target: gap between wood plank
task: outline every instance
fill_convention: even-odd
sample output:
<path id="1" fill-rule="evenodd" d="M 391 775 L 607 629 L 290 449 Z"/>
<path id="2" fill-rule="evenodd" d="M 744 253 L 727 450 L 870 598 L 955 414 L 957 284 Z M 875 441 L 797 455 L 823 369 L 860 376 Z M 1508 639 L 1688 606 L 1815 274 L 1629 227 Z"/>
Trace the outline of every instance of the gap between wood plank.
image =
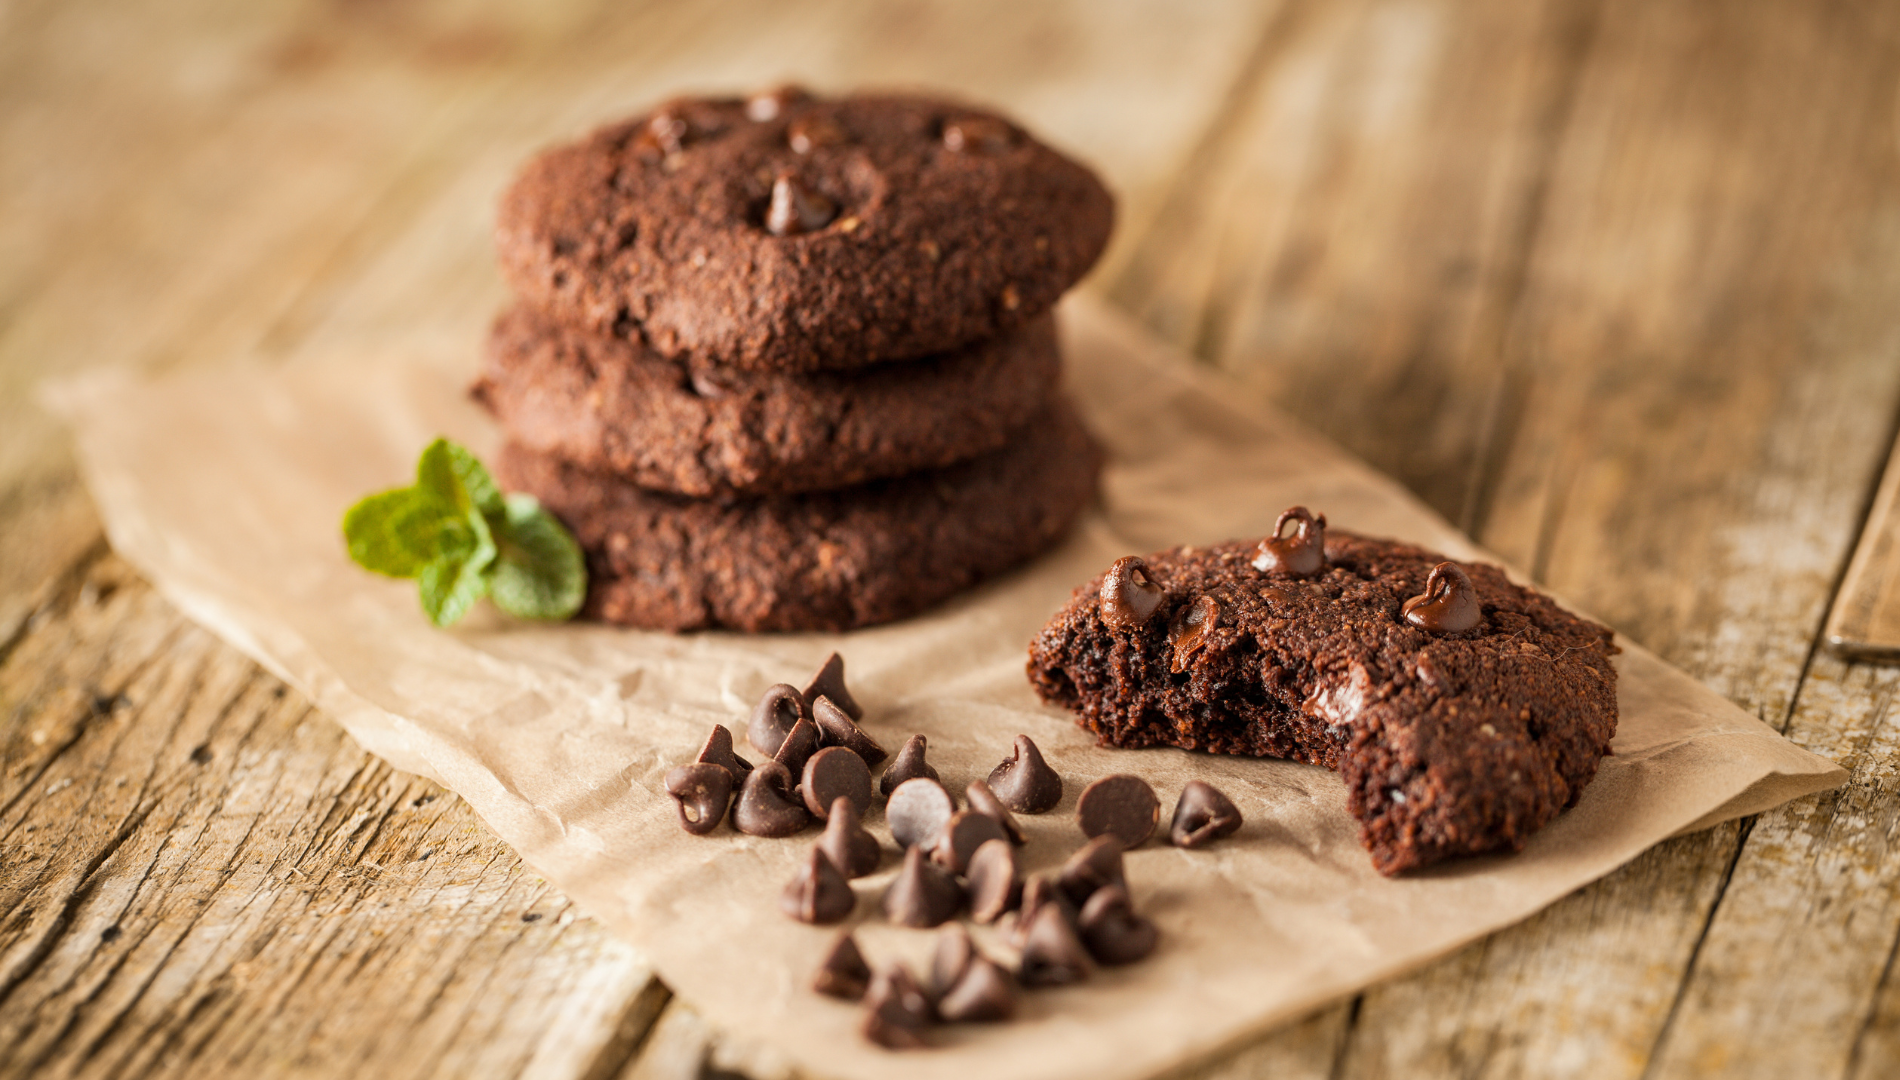
<path id="1" fill-rule="evenodd" d="M 1849 544 L 1830 581 L 1829 600 L 1811 634 L 1807 652 L 1782 716 L 1772 726 L 1785 737 L 1795 715 L 1816 657 L 1825 646 L 1826 627 L 1834 605 L 1839 603 L 1847 570 L 1871 522 L 1872 512 L 1887 470 L 1892 464 L 1891 448 L 1900 440 L 1900 402 L 1895 403 L 1870 481 L 1857 512 L 1853 543 Z M 1700 957 L 1759 816 L 1751 815 L 1741 821 L 1733 852 L 1705 916 L 1704 922 L 1679 976 L 1679 981 L 1669 1009 L 1652 1042 L 1642 1076 L 1646 1079 L 1654 1074 L 1660 1050 L 1668 1041 L 1692 981 Z M 1897 933 L 1852 1045 L 1844 1075 L 1851 1076 L 1857 1066 L 1865 1035 L 1879 1006 L 1879 988 L 1887 985 L 1892 976 L 1896 951 L 1900 951 L 1900 933 Z"/>
<path id="2" fill-rule="evenodd" d="M 1574 118 L 1582 77 L 1595 44 L 1601 17 L 1600 4 L 1558 9 L 1551 18 L 1561 21 L 1556 36 L 1561 42 L 1562 71 L 1535 127 L 1538 136 L 1528 193 L 1511 232 L 1500 285 L 1482 326 L 1474 335 L 1480 349 L 1499 360 L 1499 369 L 1472 464 L 1459 522 L 1460 530 L 1480 541 L 1482 524 L 1488 519 L 1504 464 L 1517 431 L 1513 418 L 1521 413 L 1525 377 L 1505 352 L 1520 315 L 1531 265 L 1546 214 L 1546 206 L 1559 151 Z M 1361 992 L 1352 996 L 1329 1074 L 1330 1080 L 1343 1080 L 1365 998 Z M 1537 557 L 1529 569 L 1535 579 L 1542 579 L 1548 544 L 1540 540 Z M 1552 532 L 1556 516 L 1547 516 L 1542 532 Z M 1727 867 L 1730 874 L 1739 858 L 1739 847 Z"/>
<path id="3" fill-rule="evenodd" d="M 1885 960 L 1881 974 L 1875 985 L 1875 993 L 1870 996 L 1867 1009 L 1862 1017 L 1854 1035 L 1842 1074 L 1843 1078 L 1851 1078 L 1859 1072 L 1865 1040 L 1875 1018 L 1880 1011 L 1881 997 L 1880 990 L 1891 982 L 1895 966 L 1896 956 L 1900 954 L 1900 931 L 1896 931 Z"/>
<path id="4" fill-rule="evenodd" d="M 615 1080 L 640 1056 L 652 1035 L 661 1012 L 672 999 L 671 990 L 655 977 L 629 1003 L 616 1024 L 613 1033 L 597 1052 L 576 1080 Z"/>
<path id="5" fill-rule="evenodd" d="M 1563 7 L 1551 17 L 1560 23 L 1555 36 L 1561 43 L 1562 72 L 1534 127 L 1539 134 L 1526 197 L 1512 230 L 1496 298 L 1475 337 L 1479 348 L 1496 359 L 1499 368 L 1491 402 L 1487 403 L 1483 430 L 1477 445 L 1458 526 L 1467 535 L 1483 542 L 1482 527 L 1488 522 L 1507 457 L 1517 436 L 1517 419 L 1522 415 L 1527 377 L 1521 369 L 1526 359 L 1507 352 L 1520 321 L 1533 258 L 1547 214 L 1548 199 L 1559 151 L 1573 125 L 1583 75 L 1596 43 L 1602 16 L 1598 3 L 1577 8 Z M 1549 552 L 1548 541 L 1541 538 L 1532 565 L 1526 568 L 1535 581 L 1543 579 Z M 1561 503 L 1558 499 L 1540 531 L 1552 534 Z"/>
<path id="6" fill-rule="evenodd" d="M 1835 608 L 1842 602 L 1841 592 L 1861 545 L 1870 541 L 1869 528 L 1878 524 L 1873 519 L 1874 510 L 1879 505 L 1880 493 L 1887 480 L 1888 471 L 1895 467 L 1896 455 L 1900 455 L 1900 404 L 1897 404 L 1891 416 L 1884 444 L 1883 457 L 1878 460 L 1873 483 L 1858 512 L 1854 543 L 1849 547 L 1847 559 L 1841 565 L 1832 583 L 1829 604 L 1822 614 L 1821 629 L 1816 640 L 1817 647 L 1825 647 Z M 1847 662 L 1900 662 L 1900 658 L 1856 655 L 1846 650 L 1837 650 Z"/>
<path id="7" fill-rule="evenodd" d="M 37 619 L 43 618 L 45 612 L 56 604 L 70 591 L 75 591 L 92 566 L 111 552 L 109 543 L 102 531 L 63 567 L 46 579 L 35 591 L 39 594 L 29 603 L 27 612 L 0 642 L 0 665 L 4 665 L 21 642 L 26 639 Z"/>
<path id="8" fill-rule="evenodd" d="M 1336 1042 L 1333 1060 L 1328 1072 L 1328 1080 L 1344 1080 L 1347 1057 L 1347 1050 L 1356 1031 L 1364 999 L 1364 994 L 1354 994 L 1348 1004 L 1346 1017 Z"/>
<path id="9" fill-rule="evenodd" d="M 1308 0 L 1284 0 L 1265 27 L 1217 108 L 1175 175 L 1177 179 L 1148 222 L 1147 233 L 1127 246 L 1130 261 L 1116 272 L 1114 281 L 1105 284 L 1103 293 L 1125 306 L 1128 295 L 1145 296 L 1154 293 L 1154 270 L 1143 264 L 1152 260 L 1142 258 L 1146 236 L 1173 228 L 1192 215 L 1188 209 L 1197 199 L 1200 178 L 1206 175 L 1221 155 L 1231 133 L 1259 93 L 1277 55 L 1293 38 Z M 1201 362 L 1211 362 L 1212 357 L 1201 350 L 1207 319 L 1205 311 L 1188 355 Z"/>
<path id="10" fill-rule="evenodd" d="M 1734 846 L 1711 901 L 1704 914 L 1703 923 L 1678 976 L 1678 985 L 1649 1050 L 1641 1076 L 1646 1080 L 1653 1075 L 1658 1057 L 1657 1051 L 1665 1044 L 1681 1009 L 1697 963 L 1746 846 L 1747 840 L 1757 819 L 1752 814 L 1741 821 Z M 1788 712 L 1790 718 L 1793 714 L 1793 701 L 1798 700 L 1800 687 L 1798 682 Z"/>

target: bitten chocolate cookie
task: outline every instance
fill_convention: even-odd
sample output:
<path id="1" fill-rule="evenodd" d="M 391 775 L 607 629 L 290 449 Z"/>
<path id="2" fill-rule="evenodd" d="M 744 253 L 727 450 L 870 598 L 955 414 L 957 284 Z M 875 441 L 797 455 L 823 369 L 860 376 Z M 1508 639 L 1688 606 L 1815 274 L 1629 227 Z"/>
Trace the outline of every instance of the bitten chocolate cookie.
<path id="1" fill-rule="evenodd" d="M 1612 633 L 1484 564 L 1451 564 L 1438 554 L 1400 543 L 1330 532 L 1318 518 L 1303 535 L 1168 551 L 1119 561 L 1109 573 L 1081 588 L 1030 645 L 1029 676 L 1044 700 L 1071 708 L 1103 744 L 1122 747 L 1166 745 L 1223 753 L 1288 758 L 1340 770 L 1375 866 L 1390 875 L 1458 855 L 1521 847 L 1529 836 L 1575 802 L 1609 748 L 1618 717 Z"/>
<path id="2" fill-rule="evenodd" d="M 842 368 L 950 351 L 1032 322 L 1094 263 L 1112 230 L 1112 199 L 1093 174 L 992 113 L 937 99 L 892 94 L 823 99 L 786 89 L 750 99 L 682 99 L 542 154 L 530 162 L 501 199 L 497 240 L 503 272 L 512 288 L 559 322 L 640 339 L 659 354 L 758 370 Z"/>
<path id="3" fill-rule="evenodd" d="M 788 493 L 835 488 L 947 465 L 996 449 L 1053 400 L 1061 373 L 1052 315 L 958 353 L 853 372 L 764 373 L 694 368 L 683 360 L 667 360 L 623 339 L 560 327 L 530 308 L 518 307 L 501 316 L 492 332 L 487 365 L 473 391 L 523 447 L 595 470 L 612 472 L 643 486 L 691 495 Z"/>
<path id="4" fill-rule="evenodd" d="M 1067 404 L 1060 401 L 1004 448 L 951 467 L 829 492 L 729 500 L 695 500 L 650 491 L 511 445 L 501 453 L 495 474 L 506 488 L 531 493 L 570 527 L 587 553 L 590 581 L 585 614 L 617 623 L 656 629 L 839 630 L 897 619 L 923 609 L 1044 550 L 1061 537 L 1092 496 L 1101 455 Z"/>

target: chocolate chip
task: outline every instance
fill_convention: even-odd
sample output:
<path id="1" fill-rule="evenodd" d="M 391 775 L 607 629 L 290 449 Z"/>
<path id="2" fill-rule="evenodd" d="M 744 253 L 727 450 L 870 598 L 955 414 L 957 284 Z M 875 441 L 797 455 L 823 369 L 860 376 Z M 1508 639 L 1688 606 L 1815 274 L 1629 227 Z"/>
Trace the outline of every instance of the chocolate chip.
<path id="1" fill-rule="evenodd" d="M 990 1022 L 1010 1019 L 1015 1013 L 1019 996 L 1018 983 L 1008 972 L 994 962 L 980 955 L 974 955 L 961 978 L 938 1002 L 938 1012 L 944 1020 L 954 1022 Z"/>
<path id="2" fill-rule="evenodd" d="M 978 848 L 986 842 L 999 840 L 1007 843 L 1007 837 L 1000 825 L 991 817 L 967 809 L 955 813 L 945 822 L 930 849 L 933 860 L 949 871 L 960 876 L 967 872 L 970 860 Z"/>
<path id="3" fill-rule="evenodd" d="M 711 400 L 722 398 L 731 393 L 731 388 L 723 381 L 722 376 L 713 372 L 695 369 L 689 373 L 689 384 L 693 392 L 699 397 Z"/>
<path id="4" fill-rule="evenodd" d="M 872 808 L 872 782 L 870 772 L 863 759 L 848 749 L 835 746 L 819 750 L 807 760 L 802 771 L 801 792 L 806 806 L 818 819 L 827 820 L 835 799 L 844 798 L 852 804 L 860 817 Z"/>
<path id="5" fill-rule="evenodd" d="M 732 811 L 732 823 L 741 833 L 763 837 L 779 837 L 792 835 L 805 827 L 810 821 L 810 815 L 797 796 L 791 773 L 777 760 L 768 760 L 757 766 L 747 778 Z"/>
<path id="6" fill-rule="evenodd" d="M 794 153 L 805 155 L 818 148 L 841 144 L 847 140 L 849 134 L 834 119 L 824 116 L 807 116 L 793 120 L 787 128 L 787 143 Z"/>
<path id="7" fill-rule="evenodd" d="M 848 1000 L 857 1000 L 863 998 L 871 978 L 871 972 L 851 934 L 847 932 L 841 935 L 829 950 L 814 976 L 811 987 L 819 993 Z"/>
<path id="8" fill-rule="evenodd" d="M 723 725 L 715 724 L 696 758 L 697 762 L 719 765 L 730 772 L 735 785 L 742 782 L 753 766 L 735 753 L 732 733 Z"/>
<path id="9" fill-rule="evenodd" d="M 868 1040 L 890 1049 L 916 1049 L 928 1047 L 924 1034 L 936 1020 L 935 1008 L 928 995 L 904 966 L 897 964 L 877 973 L 865 995 L 866 1014 L 862 1031 Z"/>
<path id="10" fill-rule="evenodd" d="M 822 228 L 837 215 L 837 206 L 831 199 L 807 186 L 788 174 L 781 174 L 774 183 L 765 221 L 767 231 L 777 236 L 793 236 L 811 232 Z"/>
<path id="11" fill-rule="evenodd" d="M 656 163 L 679 153 L 684 149 L 691 131 L 688 121 L 670 108 L 662 108 L 654 112 L 633 138 L 632 145 L 634 154 L 649 164 Z"/>
<path id="12" fill-rule="evenodd" d="M 662 110 L 653 114 L 648 123 L 646 129 L 667 154 L 681 152 L 690 133 L 690 126 L 686 119 L 668 110 Z"/>
<path id="13" fill-rule="evenodd" d="M 836 868 L 821 847 L 813 846 L 807 861 L 781 895 L 780 907 L 785 914 L 799 921 L 821 925 L 839 922 L 848 917 L 856 906 L 856 896 L 845 876 Z"/>
<path id="14" fill-rule="evenodd" d="M 1022 886 L 1016 920 L 1010 935 L 1011 942 L 1020 949 L 1024 943 L 1031 924 L 1044 908 L 1053 908 L 1073 927 L 1079 918 L 1079 913 L 1055 878 L 1047 875 L 1038 875 L 1027 880 Z"/>
<path id="15" fill-rule="evenodd" d="M 1135 912 L 1126 890 L 1122 886 L 1111 885 L 1098 890 L 1083 907 L 1080 917 L 1080 935 L 1091 956 L 1100 963 L 1112 965 L 1126 964 L 1140 960 L 1153 951 L 1158 938 L 1158 930 L 1154 923 Z"/>
<path id="16" fill-rule="evenodd" d="M 748 740 L 759 750 L 769 756 L 776 754 L 786 737 L 806 711 L 804 700 L 796 688 L 786 684 L 777 684 L 767 688 L 755 706 L 748 725 Z"/>
<path id="17" fill-rule="evenodd" d="M 1242 816 L 1239 810 L 1223 793 L 1204 781 L 1192 780 L 1184 786 L 1173 814 L 1169 832 L 1170 840 L 1175 846 L 1192 849 L 1233 833 L 1242 826 Z"/>
<path id="18" fill-rule="evenodd" d="M 906 853 L 903 868 L 885 892 L 882 901 L 882 908 L 888 919 L 899 925 L 918 928 L 934 927 L 954 917 L 963 903 L 963 889 L 950 874 L 928 861 L 922 848 L 912 846 Z"/>
<path id="19" fill-rule="evenodd" d="M 885 818 L 894 839 L 902 849 L 920 845 L 927 852 L 956 811 L 954 800 L 933 777 L 916 777 L 901 784 L 891 793 L 885 808 Z"/>
<path id="20" fill-rule="evenodd" d="M 939 779 L 938 772 L 925 761 L 927 738 L 921 734 L 913 734 L 905 742 L 880 779 L 880 791 L 887 796 L 891 795 L 897 787 L 910 780 L 922 777 L 935 781 Z"/>
<path id="21" fill-rule="evenodd" d="M 996 153 L 1006 150 L 1014 144 L 1017 135 L 1010 125 L 998 119 L 987 117 L 963 117 L 948 121 L 943 125 L 942 138 L 945 147 L 953 152 L 966 153 L 973 152 Z"/>
<path id="22" fill-rule="evenodd" d="M 675 800 L 680 824 L 685 831 L 695 835 L 706 835 L 716 828 L 725 815 L 734 787 L 733 775 L 724 767 L 711 763 L 699 762 L 679 766 L 669 771 L 664 778 L 665 790 Z"/>
<path id="23" fill-rule="evenodd" d="M 1038 748 L 1028 736 L 1019 734 L 1015 739 L 1012 756 L 996 766 L 986 781 L 998 798 L 1011 810 L 1031 814 L 1042 813 L 1055 806 L 1060 800 L 1063 789 L 1062 779 L 1045 761 Z"/>
<path id="24" fill-rule="evenodd" d="M 1169 628 L 1169 640 L 1172 648 L 1171 671 L 1178 673 L 1186 670 L 1193 655 L 1206 646 L 1208 637 L 1219 625 L 1219 604 L 1212 596 L 1201 595 L 1177 612 Z"/>
<path id="25" fill-rule="evenodd" d="M 843 747 L 860 757 L 867 766 L 875 766 L 889 756 L 886 750 L 860 728 L 844 710 L 832 702 L 830 698 L 820 694 L 812 704 L 811 713 L 820 733 L 822 745 Z"/>
<path id="26" fill-rule="evenodd" d="M 1276 520 L 1272 533 L 1259 542 L 1252 564 L 1255 569 L 1265 572 L 1277 572 L 1301 578 L 1315 574 L 1325 567 L 1324 543 L 1325 517 L 1312 515 L 1304 506 L 1294 506 L 1282 512 Z M 1296 528 L 1292 535 L 1283 535 L 1283 531 L 1290 520 Z"/>
<path id="27" fill-rule="evenodd" d="M 1130 631 L 1140 628 L 1154 613 L 1164 598 L 1165 591 L 1149 577 L 1144 561 L 1136 556 L 1125 556 L 1112 564 L 1104 579 L 1099 595 L 1102 621 L 1112 631 Z"/>
<path id="28" fill-rule="evenodd" d="M 1454 633 L 1470 630 L 1482 624 L 1484 617 L 1476 589 L 1466 572 L 1454 563 L 1442 562 L 1430 572 L 1423 594 L 1406 600 L 1401 609 L 1402 616 L 1412 625 L 1435 633 Z"/>
<path id="29" fill-rule="evenodd" d="M 775 753 L 773 758 L 784 766 L 794 777 L 801 776 L 806 764 L 812 756 L 818 752 L 820 739 L 818 730 L 810 719 L 801 717 L 786 736 Z"/>
<path id="30" fill-rule="evenodd" d="M 950 923 L 938 932 L 931 969 L 931 984 L 936 996 L 940 998 L 954 987 L 963 976 L 977 953 L 967 930 L 959 923 Z"/>
<path id="31" fill-rule="evenodd" d="M 978 779 L 966 786 L 966 802 L 971 810 L 996 820 L 1011 844 L 1021 846 L 1026 842 L 1026 838 L 1009 810 L 999 799 L 986 781 Z"/>
<path id="32" fill-rule="evenodd" d="M 1014 850 L 1009 844 L 992 840 L 979 846 L 969 861 L 966 873 L 971 918 L 980 923 L 993 923 L 1019 902 L 1022 887 L 1018 876 Z"/>
<path id="33" fill-rule="evenodd" d="M 1114 774 L 1099 779 L 1084 789 L 1077 802 L 1077 820 L 1083 832 L 1091 838 L 1111 833 L 1119 839 L 1124 849 L 1136 848 L 1153 833 L 1158 817 L 1159 802 L 1153 790 L 1145 780 L 1129 774 Z"/>
<path id="34" fill-rule="evenodd" d="M 1028 917 L 1021 950 L 1020 979 L 1024 986 L 1059 986 L 1079 981 L 1091 974 L 1094 966 L 1088 953 L 1067 916 L 1057 906 L 1045 904 Z"/>
<path id="35" fill-rule="evenodd" d="M 1126 887 L 1125 869 L 1119 840 L 1110 834 L 1093 839 L 1070 856 L 1058 873 L 1056 880 L 1064 896 L 1078 909 L 1098 890 L 1112 885 Z"/>
<path id="36" fill-rule="evenodd" d="M 882 860 L 882 849 L 875 837 L 862 827 L 860 814 L 850 799 L 841 796 L 833 801 L 828 811 L 826 828 L 818 843 L 837 868 L 848 878 L 858 878 L 876 871 Z"/>
<path id="37" fill-rule="evenodd" d="M 802 694 L 802 699 L 809 713 L 819 696 L 827 698 L 856 723 L 863 720 L 863 710 L 846 687 L 844 662 L 840 654 L 833 652 L 810 680 Z"/>
<path id="38" fill-rule="evenodd" d="M 808 99 L 810 95 L 801 87 L 788 84 L 754 94 L 745 102 L 745 113 L 748 119 L 758 123 L 775 119 L 789 106 Z"/>

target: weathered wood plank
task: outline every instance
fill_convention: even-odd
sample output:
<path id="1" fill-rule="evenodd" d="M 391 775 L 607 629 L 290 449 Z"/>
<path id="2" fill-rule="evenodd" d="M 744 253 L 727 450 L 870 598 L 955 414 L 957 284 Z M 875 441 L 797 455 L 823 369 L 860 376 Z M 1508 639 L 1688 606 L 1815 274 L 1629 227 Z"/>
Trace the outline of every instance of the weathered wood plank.
<path id="1" fill-rule="evenodd" d="M 1817 626 L 1887 440 L 1895 403 L 1891 154 L 1864 134 L 1888 123 L 1895 51 L 1883 11 L 1778 3 L 1702 8 L 1691 5 L 1564 5 L 1491 14 L 1483 6 L 1371 4 L 1320 6 L 1289 22 L 1249 104 L 1163 211 L 1177 228 L 1147 237 L 1114 291 L 1165 332 L 1227 368 L 1258 376 L 1288 405 L 1407 482 L 1501 553 L 1775 723 L 1788 716 Z M 1340 1076 L 1641 1074 L 1735 858 L 1740 831 L 1733 826 L 1666 844 L 1598 886 L 1420 975 L 1366 994 L 1338 1067 Z M 1376 28 L 1411 18 L 1413 62 L 1354 70 L 1356 57 L 1401 55 Z M 1744 1048 L 1767 1036 L 1740 1018 L 1771 1000 L 1748 995 L 1711 1037 Z M 1363 106 L 1395 71 L 1422 73 L 1385 113 Z M 1501 63 L 1451 60 L 1495 42 Z M 1530 52 L 1543 71 L 1513 78 L 1513 60 Z M 1403 117 L 1387 129 L 1363 117 Z"/>
<path id="2" fill-rule="evenodd" d="M 1655 1077 L 1723 1076 L 1744 1077 L 1891 1075 L 1900 1063 L 1900 1048 L 1876 1018 L 1893 1010 L 1895 948 L 1900 939 L 1900 854 L 1894 839 L 1900 820 L 1900 727 L 1893 714 L 1900 672 L 1886 667 L 1850 664 L 1821 653 L 1808 670 L 1788 733 L 1798 742 L 1849 767 L 1849 784 L 1816 800 L 1804 800 L 1762 816 L 1750 832 L 1648 1074 Z"/>
<path id="3" fill-rule="evenodd" d="M 12 1076 L 339 1074 L 364 1071 L 391 1076 L 539 1073 L 581 1077 L 603 1055 L 614 1068 L 631 1049 L 625 1027 L 642 1031 L 665 998 L 640 958 L 570 907 L 488 833 L 463 803 L 428 782 L 390 772 L 274 679 L 175 612 L 115 559 L 105 556 L 27 633 L 0 669 L 0 943 L 0 1074 Z"/>
<path id="4" fill-rule="evenodd" d="M 1736 1072 L 1834 1071 L 1880 973 L 1882 956 L 1835 964 L 1862 933 L 1886 947 L 1893 934 L 1890 892 L 1900 867 L 1855 807 L 1879 791 L 1872 777 L 1892 756 L 1873 736 L 1864 747 L 1828 734 L 1882 699 L 1880 687 L 1862 682 L 1843 695 L 1838 664 L 1810 660 L 1816 633 L 1889 439 L 1896 397 L 1894 305 L 1899 295 L 1894 161 L 1863 136 L 1890 119 L 1899 27 L 1885 8 L 1753 3 L 1712 10 L 1651 4 L 1607 22 L 1555 184 L 1521 324 L 1520 362 L 1549 373 L 1531 389 L 1485 539 L 1535 566 L 1539 575 L 1773 723 L 1785 723 L 1800 693 L 1799 736 L 1856 764 L 1858 783 L 1834 799 L 1783 809 L 1749 834 L 1710 927 L 1654 943 L 1664 957 L 1690 943 L 1696 967 L 1649 1071 L 1701 1073 L 1722 1053 Z M 1765 941 L 1799 926 L 1802 962 L 1777 965 Z M 1838 866 L 1864 873 L 1869 884 L 1843 894 Z M 1634 1038 L 1656 1019 L 1647 1007 L 1621 1025 Z M 1632 966 L 1618 985 L 1649 987 L 1657 980 Z M 1785 905 L 1816 914 L 1790 919 Z"/>
<path id="5" fill-rule="evenodd" d="M 1285 408 L 1409 485 L 1450 520 L 1467 521 L 1471 483 L 1499 397 L 1500 333 L 1520 285 L 1543 182 L 1590 30 L 1588 5 L 1561 2 L 1463 4 L 1357 0 L 1288 4 L 1227 124 L 1211 136 L 1111 284 L 1111 295 L 1159 332 L 1223 368 L 1264 385 Z"/>

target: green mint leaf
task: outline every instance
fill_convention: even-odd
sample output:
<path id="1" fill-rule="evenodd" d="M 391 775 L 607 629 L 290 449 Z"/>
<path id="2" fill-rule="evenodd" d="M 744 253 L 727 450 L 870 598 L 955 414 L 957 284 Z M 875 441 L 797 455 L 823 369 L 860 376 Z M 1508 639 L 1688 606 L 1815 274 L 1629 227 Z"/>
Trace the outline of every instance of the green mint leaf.
<path id="1" fill-rule="evenodd" d="M 418 462 L 416 488 L 461 513 L 497 519 L 506 514 L 502 497 L 485 467 L 463 447 L 444 438 L 439 438 L 424 450 Z"/>
<path id="2" fill-rule="evenodd" d="M 398 578 L 416 577 L 427 564 L 438 556 L 437 534 L 442 524 L 443 513 L 433 501 L 420 497 L 414 488 L 402 488 L 366 497 L 348 510 L 343 521 L 343 530 L 351 559 L 371 571 Z"/>
<path id="3" fill-rule="evenodd" d="M 492 533 L 485 520 L 478 514 L 454 517 L 445 514 L 435 522 L 435 532 L 428 544 L 435 557 L 430 561 L 447 560 L 454 561 L 477 560 L 479 569 L 485 569 L 495 556 Z"/>
<path id="4" fill-rule="evenodd" d="M 490 575 L 491 598 L 500 609 L 515 617 L 556 620 L 570 618 L 578 611 L 586 593 L 586 572 L 582 552 L 570 532 L 529 495 L 513 494 L 506 496 L 504 517 L 492 525 L 498 554 Z"/>
<path id="5" fill-rule="evenodd" d="M 368 496 L 347 511 L 342 525 L 351 558 L 368 569 L 391 576 L 417 578 L 422 608 L 439 627 L 454 624 L 481 598 L 490 594 L 505 612 L 523 618 L 558 619 L 573 616 L 585 598 L 585 560 L 572 536 L 529 495 L 503 496 L 484 466 L 466 449 L 446 439 L 436 439 L 419 457 L 416 485 Z"/>
<path id="6" fill-rule="evenodd" d="M 485 572 L 487 562 L 492 562 L 493 549 L 491 544 L 488 559 L 478 566 L 475 559 L 440 559 L 427 565 L 418 576 L 421 604 L 436 626 L 445 627 L 457 622 L 489 589 L 489 579 Z"/>

